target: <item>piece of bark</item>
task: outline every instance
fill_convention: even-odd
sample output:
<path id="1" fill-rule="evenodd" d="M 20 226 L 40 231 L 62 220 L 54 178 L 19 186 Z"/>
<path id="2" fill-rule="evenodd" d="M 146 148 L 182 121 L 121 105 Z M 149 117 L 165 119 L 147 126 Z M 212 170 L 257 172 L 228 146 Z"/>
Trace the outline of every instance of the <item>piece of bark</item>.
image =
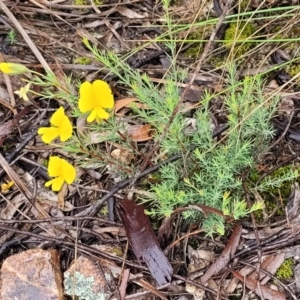
<path id="1" fill-rule="evenodd" d="M 173 273 L 173 270 L 167 258 L 160 247 L 149 220 L 145 214 L 143 205 L 137 205 L 132 201 L 125 199 L 118 202 L 117 207 L 124 226 L 131 246 L 138 259 L 142 258 L 147 265 L 152 275 L 160 286 L 171 281 L 171 277 Z"/>
<path id="2" fill-rule="evenodd" d="M 0 298 L 3 300 L 13 299 L 24 300 L 40 299 L 47 300 L 64 300 L 63 294 L 62 277 L 60 269 L 59 259 L 59 255 L 57 250 L 30 249 L 21 253 L 8 257 L 3 263 L 1 270 L 1 287 Z"/>

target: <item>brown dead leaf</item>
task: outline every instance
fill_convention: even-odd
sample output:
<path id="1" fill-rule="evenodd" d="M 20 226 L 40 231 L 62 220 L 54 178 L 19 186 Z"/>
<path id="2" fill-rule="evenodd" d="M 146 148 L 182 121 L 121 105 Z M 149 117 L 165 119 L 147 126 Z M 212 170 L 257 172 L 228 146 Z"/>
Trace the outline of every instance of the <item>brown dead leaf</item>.
<path id="1" fill-rule="evenodd" d="M 128 97 L 128 98 L 121 99 L 117 101 L 116 101 L 114 109 L 115 113 L 116 113 L 120 110 L 125 107 L 129 107 L 132 105 L 130 104 L 139 100 L 136 98 L 132 98 Z"/>
<path id="2" fill-rule="evenodd" d="M 64 208 L 65 196 L 67 192 L 67 188 L 68 188 L 67 184 L 65 182 L 62 187 L 57 196 L 57 199 L 58 207 L 63 210 Z"/>
<path id="3" fill-rule="evenodd" d="M 139 14 L 132 10 L 124 6 L 117 6 L 115 10 L 121 14 L 121 15 L 126 17 L 130 19 L 144 19 L 146 16 Z"/>
<path id="4" fill-rule="evenodd" d="M 227 267 L 228 263 L 233 256 L 238 246 L 242 230 L 242 227 L 240 223 L 237 223 L 234 228 L 234 229 L 226 246 L 223 251 L 219 257 L 208 269 L 202 277 L 201 279 L 202 283 L 206 283 L 212 276 L 216 274 L 221 270 Z"/>
<path id="5" fill-rule="evenodd" d="M 26 204 L 26 199 L 23 195 L 19 193 L 11 199 L 6 207 L 1 209 L 0 216 L 1 219 L 12 219 L 14 215 L 21 205 L 22 206 L 25 202 Z"/>
<path id="6" fill-rule="evenodd" d="M 291 95 L 291 97 L 285 96 L 287 97 L 282 97 L 279 103 L 279 107 L 278 111 L 280 115 L 284 114 L 288 116 L 290 116 L 295 109 L 295 105 L 293 100 Z"/>
<path id="7" fill-rule="evenodd" d="M 216 254 L 212 251 L 201 249 L 194 250 L 191 246 L 188 246 L 188 252 L 189 262 L 188 269 L 189 273 L 192 273 L 198 271 L 207 267 L 216 260 L 215 255 Z"/>
<path id="8" fill-rule="evenodd" d="M 262 292 L 263 299 L 272 300 L 286 300 L 286 296 L 284 293 L 270 289 L 270 288 L 264 285 L 262 285 L 258 286 L 257 280 L 251 279 L 247 277 L 244 277 L 239 273 L 235 271 L 231 270 L 232 274 L 240 280 L 240 281 L 245 282 L 246 286 L 250 289 L 254 291 L 260 297 Z"/>
<path id="9" fill-rule="evenodd" d="M 172 232 L 171 231 L 171 226 L 172 222 L 176 216 L 187 209 L 187 208 L 182 207 L 184 208 L 179 208 L 174 211 L 173 212 L 170 216 L 171 217 L 166 217 L 163 221 L 159 229 L 158 234 L 158 239 L 159 241 L 168 240 Z"/>
<path id="10" fill-rule="evenodd" d="M 96 225 L 94 225 L 93 228 L 93 230 L 100 234 L 105 233 L 109 233 L 113 235 L 115 235 L 119 237 L 126 237 L 126 233 L 124 228 L 122 227 L 100 227 Z"/>
<path id="11" fill-rule="evenodd" d="M 131 246 L 138 259 L 142 258 L 147 265 L 152 275 L 160 286 L 171 281 L 171 277 L 173 273 L 173 270 L 169 262 L 160 247 L 149 220 L 145 214 L 143 205 L 136 205 L 134 202 L 127 199 L 123 199 L 117 203 L 118 210 L 127 234 Z"/>
<path id="12" fill-rule="evenodd" d="M 120 147 L 121 148 L 115 149 L 111 152 L 111 156 L 118 161 L 127 165 L 129 165 L 134 158 L 134 155 L 132 150 Z"/>
<path id="13" fill-rule="evenodd" d="M 147 124 L 143 125 L 134 125 L 130 126 L 128 130 L 128 134 L 131 139 L 136 142 L 141 142 L 151 140 L 153 137 L 152 132 L 153 134 L 153 131 L 150 124 Z"/>
<path id="14" fill-rule="evenodd" d="M 239 279 L 235 277 L 233 277 L 227 286 L 225 290 L 227 294 L 233 294 L 236 289 L 239 282 Z M 239 273 L 243 276 L 247 276 L 247 275 L 252 273 L 255 268 L 255 266 L 246 266 L 239 270 Z"/>
<path id="15" fill-rule="evenodd" d="M 260 269 L 264 270 L 273 275 L 275 274 L 278 269 L 282 264 L 284 261 L 285 254 L 284 253 L 280 253 L 276 255 L 268 255 L 267 257 L 263 257 L 263 261 L 260 267 Z M 265 285 L 270 279 L 271 278 L 261 271 L 257 277 L 257 272 L 255 271 L 248 276 L 249 279 L 253 279 L 254 280 L 259 277 L 261 285 Z"/>
<path id="16" fill-rule="evenodd" d="M 274 275 L 279 267 L 280 267 L 285 257 L 285 252 L 284 254 L 283 252 L 276 255 L 272 255 L 264 256 L 262 258 L 262 262 L 260 268 L 262 270 L 264 270 Z M 254 280 L 258 277 L 260 278 L 260 283 L 261 285 L 265 285 L 270 279 L 271 278 L 264 273 L 265 272 L 260 272 L 258 276 L 257 275 L 256 268 L 257 270 L 257 265 L 253 264 L 253 266 L 246 266 L 239 270 L 239 274 L 244 277 L 248 276 L 248 278 Z M 226 288 L 226 293 L 228 294 L 232 294 L 237 287 L 239 280 L 237 277 L 233 277 L 229 283 Z"/>
<path id="17" fill-rule="evenodd" d="M 284 253 L 280 253 L 276 255 L 275 256 L 270 263 L 265 265 L 260 267 L 265 270 L 271 274 L 274 275 L 280 267 L 284 261 L 285 254 Z M 263 285 L 267 283 L 271 278 L 271 277 L 264 274 L 265 275 L 260 275 L 259 279 L 260 278 L 264 278 L 261 281 L 262 286 Z"/>

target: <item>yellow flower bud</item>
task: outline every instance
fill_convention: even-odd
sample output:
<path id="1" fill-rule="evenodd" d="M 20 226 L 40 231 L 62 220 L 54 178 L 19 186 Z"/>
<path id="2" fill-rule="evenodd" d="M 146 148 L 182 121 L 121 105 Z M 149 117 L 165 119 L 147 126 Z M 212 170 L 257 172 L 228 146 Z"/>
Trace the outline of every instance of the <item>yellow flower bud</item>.
<path id="1" fill-rule="evenodd" d="M 11 63 L 2 62 L 1 64 L 0 62 L 0 70 L 4 73 L 10 75 L 16 75 L 23 74 L 30 71 L 27 67 L 21 64 Z"/>

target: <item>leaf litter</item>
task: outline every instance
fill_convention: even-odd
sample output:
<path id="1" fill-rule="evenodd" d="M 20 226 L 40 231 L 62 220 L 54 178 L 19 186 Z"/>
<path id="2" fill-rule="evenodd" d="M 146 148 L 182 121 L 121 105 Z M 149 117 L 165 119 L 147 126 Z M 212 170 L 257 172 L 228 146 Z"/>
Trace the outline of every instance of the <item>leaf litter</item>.
<path id="1" fill-rule="evenodd" d="M 186 208 L 163 220 L 162 226 L 156 219 L 152 224 L 144 213 L 144 207 L 136 204 L 133 200 L 121 200 L 119 204 L 120 216 L 134 255 L 125 252 L 125 237 L 117 221 L 107 221 L 104 207 L 98 216 L 72 216 L 70 212 L 85 209 L 110 191 L 104 190 L 106 177 L 118 178 L 117 173 L 111 173 L 102 166 L 97 169 L 100 180 L 96 180 L 90 175 L 95 168 L 80 173 L 80 181 L 74 190 L 66 186 L 58 195 L 44 189 L 42 179 L 48 180 L 44 164 L 43 149 L 34 135 L 27 143 L 21 143 L 30 132 L 36 130 L 39 124 L 32 124 L 31 117 L 45 110 L 47 119 L 57 106 L 53 101 L 42 101 L 37 96 L 30 99 L 33 106 L 25 106 L 20 98 L 15 103 L 10 93 L 3 93 L 0 102 L 1 184 L 14 183 L 8 191 L 1 191 L 2 206 L 0 223 L 3 237 L 1 241 L 1 263 L 10 255 L 10 251 L 21 254 L 25 247 L 29 249 L 44 241 L 51 247 L 52 242 L 61 252 L 63 262 L 66 266 L 73 256 L 74 249 L 95 263 L 95 256 L 104 256 L 113 263 L 109 270 L 116 273 L 115 282 L 121 281 L 120 295 L 125 300 L 127 294 L 138 297 L 151 294 L 164 299 L 177 297 L 170 295 L 176 290 L 172 283 L 178 274 L 185 274 L 185 267 L 194 271 L 185 278 L 193 278 L 197 290 L 186 288 L 197 299 L 202 299 L 217 292 L 224 298 L 237 290 L 236 278 L 248 288 L 243 293 L 251 290 L 266 299 L 286 299 L 288 295 L 295 300 L 300 291 L 290 289 L 285 283 L 276 287 L 281 291 L 271 289 L 268 283 L 280 266 L 285 258 L 284 251 L 290 243 L 298 241 L 297 218 L 298 207 L 292 206 L 294 211 L 287 221 L 283 218 L 284 226 L 269 224 L 271 234 L 262 234 L 264 229 L 238 223 L 230 236 L 230 218 L 226 219 L 228 227 L 226 233 L 230 238 L 221 241 L 217 236 L 203 247 L 195 241 L 206 237 L 200 233 L 193 238 L 184 239 L 166 256 L 161 249 L 171 244 L 170 239 L 186 233 L 187 227 L 180 218 Z M 84 57 L 89 58 L 90 54 L 81 44 L 80 30 L 91 37 L 100 48 L 123 54 L 152 39 L 160 29 L 144 32 L 138 26 L 152 28 L 165 21 L 156 18 L 163 15 L 157 3 L 108 3 L 93 6 L 83 3 L 86 7 L 77 6 L 71 1 L 60 1 L 22 2 L 1 4 L 1 9 L 6 15 L 1 22 L 4 30 L 1 34 L 2 42 L 2 60 L 17 63 L 26 63 L 29 68 L 54 70 L 62 83 L 67 73 L 82 81 L 86 79 L 95 80 L 97 76 L 91 72 L 101 70 L 103 77 L 110 72 L 98 63 L 92 61 L 87 65 L 79 65 L 74 61 Z M 131 168 L 138 167 L 142 156 L 133 156 L 137 153 L 147 153 L 156 138 L 150 124 L 136 124 L 131 115 L 131 103 L 141 108 L 140 100 L 124 92 L 124 87 L 114 82 L 115 93 L 120 97 L 114 109 L 121 117 L 127 117 L 124 136 L 138 147 L 128 150 L 111 143 L 109 133 L 99 132 L 91 136 L 89 146 L 105 143 L 106 148 L 99 145 L 98 151 L 106 151 L 116 160 Z M 276 151 L 278 165 L 282 156 L 297 151 L 297 137 L 300 133 L 297 123 L 298 96 L 295 87 L 291 83 L 288 89 L 279 92 L 280 97 L 279 118 L 273 122 L 281 135 L 287 132 Z M 196 75 L 198 80 L 184 96 L 188 113 L 198 109 L 198 99 L 203 96 L 205 86 L 212 90 L 221 91 L 225 85 L 222 71 L 213 72 L 210 61 L 200 74 L 193 74 L 193 69 L 189 69 L 188 79 Z M 166 56 L 155 57 L 155 49 L 160 48 L 160 42 L 136 52 L 133 59 L 141 64 L 141 70 L 148 73 L 153 82 L 166 85 L 162 76 L 171 63 Z M 176 3 L 170 12 L 181 21 L 198 18 L 222 14 L 223 5 L 215 1 L 209 4 L 194 2 Z M 271 68 L 252 58 L 250 52 L 248 65 L 240 70 L 242 76 L 258 73 Z M 214 127 L 225 122 L 227 117 L 215 118 L 223 108 L 216 100 L 213 104 L 212 119 Z M 254 260 L 257 256 L 257 230 L 262 250 L 267 251 L 280 249 L 282 253 L 263 255 L 260 261 Z M 18 29 L 16 46 L 10 45 L 5 42 L 12 24 Z M 272 89 L 278 89 L 280 80 L 289 80 L 288 74 L 281 70 L 272 75 L 278 86 L 268 86 Z M 185 247 L 190 242 L 199 246 L 189 252 L 199 260 L 190 258 L 184 266 L 181 262 L 186 260 Z M 98 242 L 106 244 L 124 245 L 124 248 L 112 248 L 108 251 L 94 249 Z M 183 52 L 178 54 L 178 65 L 190 66 L 194 62 L 185 58 Z M 13 152 L 15 147 L 17 151 L 16 161 L 5 161 L 6 157 Z M 183 282 L 178 282 L 177 295 L 186 294 Z M 109 286 L 108 276 L 100 272 L 96 276 Z M 153 228 L 165 233 L 158 243 Z M 217 210 L 204 208 L 204 213 L 220 215 Z M 117 285 L 108 287 L 108 293 L 116 295 Z M 228 283 L 227 293 L 219 287 L 230 280 L 236 284 Z M 248 12 L 261 4 L 251 3 L 247 6 Z M 21 88 L 12 81 L 10 89 L 15 91 Z M 284 55 L 287 61 L 293 59 L 293 52 Z M 80 124 L 76 130 L 84 132 L 86 124 Z M 243 262 L 251 262 L 253 267 L 242 267 Z M 251 238 L 240 232 L 248 230 L 252 234 Z M 124 259 L 126 266 L 124 273 L 120 267 Z M 292 127 L 287 121 L 286 116 L 291 117 Z M 237 257 L 241 264 L 232 264 Z M 44 18 L 36 18 L 34 14 L 41 14 Z M 127 191 L 123 190 L 122 195 L 126 199 Z M 83 28 L 75 30 L 79 22 Z M 98 272 L 102 264 L 96 262 Z M 205 284 L 209 285 L 210 291 L 205 290 Z M 214 45 L 212 55 L 218 50 Z M 235 10 L 242 3 L 235 3 Z M 1 86 L 6 86 L 7 82 L 2 81 Z M 115 179 L 116 189 L 120 186 Z M 30 15 L 30 22 L 24 17 Z M 267 28 L 269 35 L 273 28 Z M 194 275 L 200 269 L 201 275 Z M 181 36 L 188 36 L 188 31 Z M 10 15 L 18 15 L 17 19 Z M 23 155 L 27 160 L 21 160 Z M 222 281 L 224 275 L 227 281 Z M 246 249 L 239 249 L 241 245 Z"/>

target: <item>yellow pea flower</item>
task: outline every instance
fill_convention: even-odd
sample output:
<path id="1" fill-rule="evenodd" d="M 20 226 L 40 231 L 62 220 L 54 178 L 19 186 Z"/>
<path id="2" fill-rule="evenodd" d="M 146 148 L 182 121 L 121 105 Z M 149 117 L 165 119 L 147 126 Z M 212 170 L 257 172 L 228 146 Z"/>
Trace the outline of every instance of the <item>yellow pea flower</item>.
<path id="1" fill-rule="evenodd" d="M 11 75 L 16 75 L 23 74 L 30 71 L 27 67 L 21 64 L 13 63 L 9 63 L 3 62 L 1 63 L 0 64 L 0 71 L 1 71 L 6 74 Z"/>
<path id="2" fill-rule="evenodd" d="M 16 94 L 25 101 L 29 101 L 29 99 L 27 95 L 27 94 L 29 91 L 31 83 L 29 83 L 23 87 L 20 88 L 20 90 L 13 92 Z"/>
<path id="3" fill-rule="evenodd" d="M 48 173 L 50 177 L 55 177 L 55 178 L 45 183 L 45 187 L 53 186 L 51 187 L 53 191 L 59 191 L 64 183 L 66 182 L 71 185 L 74 181 L 76 177 L 76 171 L 74 167 L 68 162 L 66 160 L 62 159 L 57 156 L 51 156 L 49 160 L 48 169 Z"/>
<path id="4" fill-rule="evenodd" d="M 101 80 L 95 80 L 93 83 L 87 82 L 82 83 L 80 87 L 80 96 L 78 104 L 79 110 L 83 113 L 90 112 L 90 113 L 87 119 L 88 122 L 91 122 L 95 120 L 98 122 L 102 119 L 108 119 L 109 115 L 103 108 L 113 108 L 114 100 L 111 89 L 107 83 Z"/>
<path id="5" fill-rule="evenodd" d="M 64 142 L 65 141 L 69 139 L 72 135 L 72 125 L 69 119 L 65 114 L 64 109 L 63 107 L 60 107 L 52 116 L 50 119 L 50 124 L 54 125 L 50 127 L 42 127 L 38 130 L 38 134 L 42 135 L 41 138 L 43 142 L 47 144 L 51 143 L 51 141 L 60 136 L 60 140 Z"/>

